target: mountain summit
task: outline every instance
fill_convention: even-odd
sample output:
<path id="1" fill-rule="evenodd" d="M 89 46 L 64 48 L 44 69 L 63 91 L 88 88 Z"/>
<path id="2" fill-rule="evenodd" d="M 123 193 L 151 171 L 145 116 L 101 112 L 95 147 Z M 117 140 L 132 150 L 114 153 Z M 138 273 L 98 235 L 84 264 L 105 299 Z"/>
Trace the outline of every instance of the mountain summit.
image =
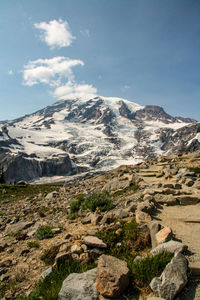
<path id="1" fill-rule="evenodd" d="M 161 107 L 152 105 L 142 106 L 122 98 L 111 98 L 99 96 L 92 99 L 79 98 L 68 100 L 63 100 L 34 113 L 15 120 L 0 123 L 0 161 L 4 168 L 6 182 L 25 180 L 30 181 L 40 177 L 53 176 L 64 176 L 89 171 L 107 170 L 123 164 L 135 164 L 148 158 L 172 153 L 188 149 L 195 150 L 200 149 L 200 123 L 189 118 L 173 117 L 166 113 Z"/>

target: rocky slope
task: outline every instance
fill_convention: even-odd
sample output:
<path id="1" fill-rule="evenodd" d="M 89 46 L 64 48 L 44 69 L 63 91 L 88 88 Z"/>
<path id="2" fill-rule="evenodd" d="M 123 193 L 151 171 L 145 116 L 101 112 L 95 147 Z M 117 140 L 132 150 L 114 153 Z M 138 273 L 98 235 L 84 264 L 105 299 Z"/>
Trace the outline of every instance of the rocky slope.
<path id="1" fill-rule="evenodd" d="M 99 96 L 93 99 L 77 99 L 60 101 L 35 113 L 16 120 L 0 123 L 0 162 L 4 165 L 6 182 L 23 180 L 30 181 L 42 177 L 70 175 L 82 172 L 101 171 L 109 170 L 122 164 L 132 164 L 140 162 L 145 159 L 163 154 L 170 154 L 189 149 L 191 151 L 199 150 L 200 144 L 200 123 L 188 118 L 174 117 L 167 114 L 161 107 L 149 105 L 145 107 L 121 98 L 108 98 Z"/>
<path id="2" fill-rule="evenodd" d="M 76 282 L 76 287 L 73 293 L 77 293 L 85 295 L 84 285 L 77 284 L 77 280 L 84 281 L 88 288 L 90 275 L 92 287 L 88 289 L 90 299 L 98 299 L 99 293 L 103 295 L 109 292 L 119 290 L 121 294 L 120 299 L 138 299 L 134 290 L 124 292 L 119 282 L 115 285 L 116 272 L 114 263 L 101 255 L 106 246 L 104 242 L 97 239 L 98 233 L 104 230 L 114 230 L 116 237 L 122 230 L 119 219 L 130 221 L 135 218 L 142 231 L 142 235 L 135 240 L 134 251 L 146 243 L 146 248 L 140 255 L 145 256 L 150 250 L 153 255 L 163 247 L 169 251 L 182 251 L 188 247 L 190 251 L 186 253 L 192 275 L 187 284 L 187 264 L 183 255 L 175 255 L 173 260 L 161 279 L 152 280 L 151 288 L 156 294 L 164 299 L 174 299 L 176 293 L 179 293 L 179 299 L 184 300 L 193 299 L 197 300 L 200 296 L 199 276 L 200 271 L 199 242 L 198 238 L 200 217 L 199 213 L 200 197 L 200 151 L 193 153 L 154 158 L 133 166 L 122 166 L 104 174 L 87 177 L 69 182 L 50 193 L 39 192 L 32 196 L 16 198 L 14 188 L 11 196 L 6 196 L 12 185 L 3 188 L 0 204 L 0 250 L 1 254 L 0 263 L 0 287 L 6 286 L 4 293 L 9 299 L 24 292 L 28 294 L 32 289 L 46 267 L 40 257 L 49 249 L 56 246 L 56 255 L 54 267 L 63 258 L 70 256 L 79 263 L 84 261 L 88 262 L 94 254 L 101 257 L 97 270 L 93 270 L 90 274 L 77 277 L 70 277 L 70 282 Z M 79 210 L 75 219 L 70 221 L 67 217 L 70 212 L 70 203 L 81 197 L 80 193 L 84 195 L 105 191 L 109 194 L 115 207 L 107 212 L 83 210 Z M 28 243 L 36 241 L 38 230 L 43 225 L 53 226 L 54 234 L 48 239 L 39 240 L 39 248 L 28 247 Z M 107 290 L 94 288 L 98 272 L 101 279 L 109 282 Z M 105 279 L 106 271 L 102 272 L 102 264 L 109 267 L 115 274 L 111 274 L 109 278 Z M 147 289 L 145 293 L 141 295 L 139 299 L 148 299 L 148 294 L 153 295 L 151 290 Z M 153 250 L 148 248 L 148 235 L 147 228 L 150 228 L 151 244 Z M 61 295 L 70 292 L 63 287 L 59 299 L 66 299 Z M 123 267 L 119 270 L 125 270 L 127 279 L 127 267 L 122 263 Z M 173 298 L 168 298 L 170 289 L 172 289 Z M 184 244 L 175 242 L 176 238 Z M 68 280 L 64 286 L 69 287 Z M 177 285 L 174 291 L 174 281 Z M 176 275 L 172 272 L 176 268 Z M 173 277 L 173 283 L 169 282 Z M 167 284 L 167 290 L 163 288 Z"/>

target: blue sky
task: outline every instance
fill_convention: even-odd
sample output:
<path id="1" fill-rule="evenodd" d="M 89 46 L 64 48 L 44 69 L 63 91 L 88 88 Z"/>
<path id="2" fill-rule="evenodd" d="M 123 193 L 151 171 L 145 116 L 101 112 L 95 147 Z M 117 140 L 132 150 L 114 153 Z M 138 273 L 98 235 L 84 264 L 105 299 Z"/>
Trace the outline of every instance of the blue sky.
<path id="1" fill-rule="evenodd" d="M 200 120 L 200 0 L 50 0 L 0 0 L 0 108 L 0 120 L 13 119 L 35 111 L 53 103 L 60 99 L 85 94 L 122 97 L 143 105 L 151 104 L 162 106 L 170 114 L 190 117 Z"/>

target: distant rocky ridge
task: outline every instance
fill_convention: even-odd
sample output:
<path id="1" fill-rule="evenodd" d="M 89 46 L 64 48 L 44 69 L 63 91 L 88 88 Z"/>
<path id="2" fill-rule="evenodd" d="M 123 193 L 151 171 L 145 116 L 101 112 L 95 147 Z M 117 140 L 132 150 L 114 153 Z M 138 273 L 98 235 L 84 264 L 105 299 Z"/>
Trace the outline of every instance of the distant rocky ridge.
<path id="1" fill-rule="evenodd" d="M 190 118 L 173 117 L 166 113 L 161 107 L 152 105 L 142 106 L 127 100 L 119 98 L 108 98 L 100 96 L 92 99 L 85 99 L 63 100 L 34 113 L 12 121 L 0 122 L 0 163 L 4 166 L 6 182 L 10 182 L 22 180 L 31 181 L 41 177 L 62 176 L 77 174 L 81 172 L 100 171 L 108 170 L 123 164 L 134 164 L 159 155 L 165 155 L 189 150 L 194 151 L 200 149 L 200 123 Z"/>

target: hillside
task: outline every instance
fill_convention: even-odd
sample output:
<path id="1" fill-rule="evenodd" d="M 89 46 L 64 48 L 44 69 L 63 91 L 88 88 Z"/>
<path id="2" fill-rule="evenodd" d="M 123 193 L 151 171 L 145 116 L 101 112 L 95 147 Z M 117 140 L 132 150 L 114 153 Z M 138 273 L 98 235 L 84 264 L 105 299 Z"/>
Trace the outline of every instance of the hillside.
<path id="1" fill-rule="evenodd" d="M 1 185 L 0 206 L 0 253 L 0 272 L 1 276 L 0 291 L 0 297 L 5 296 L 9 299 L 47 299 L 47 292 L 52 294 L 48 299 L 57 299 L 57 295 L 61 288 L 62 282 L 69 274 L 70 265 L 73 272 L 83 272 L 91 268 L 95 268 L 99 256 L 99 261 L 97 271 L 101 271 L 100 263 L 108 254 L 127 262 L 131 275 L 130 285 L 115 283 L 120 292 L 120 299 L 149 299 L 150 295 L 158 295 L 166 299 L 176 299 L 175 295 L 169 297 L 169 287 L 160 294 L 155 286 L 165 284 L 155 280 L 151 282 L 152 278 L 160 275 L 165 266 L 163 264 L 159 274 L 147 268 L 148 263 L 156 267 L 159 260 L 153 262 L 154 257 L 145 258 L 151 252 L 153 256 L 157 248 L 164 245 L 169 251 L 167 241 L 179 241 L 174 250 L 184 251 L 184 255 L 175 253 L 173 263 L 178 260 L 175 276 L 172 269 L 170 275 L 176 281 L 179 300 L 194 299 L 199 299 L 200 293 L 199 276 L 200 268 L 199 243 L 200 217 L 199 213 L 200 197 L 200 151 L 192 153 L 153 158 L 137 165 L 124 165 L 104 174 L 90 176 L 77 180 L 72 180 L 63 185 Z M 96 292 L 96 271 L 91 271 L 93 286 L 92 290 L 88 289 L 87 297 L 83 295 L 81 299 L 107 299 Z M 31 291 L 35 291 L 35 285 L 39 278 L 44 278 L 48 272 L 42 273 L 46 268 L 45 264 L 53 266 L 43 284 L 39 285 L 36 296 L 18 297 L 23 294 L 29 295 Z M 84 288 L 79 282 L 81 276 L 75 289 L 71 293 L 75 296 L 66 298 L 60 293 L 59 299 L 78 299 L 75 293 L 82 293 Z M 70 262 L 62 277 L 60 272 L 63 261 Z M 112 275 L 112 280 L 107 278 L 109 289 L 113 291 L 112 281 L 116 275 Z M 179 265 L 183 282 L 179 285 Z M 162 263 L 170 261 L 171 257 L 162 258 Z M 189 262 L 190 272 L 188 273 L 185 257 Z M 144 259 L 145 269 L 138 269 Z M 107 294 L 99 286 L 98 291 L 103 295 Z M 151 278 L 144 274 L 146 268 Z M 90 274 L 85 280 L 89 284 Z M 167 274 L 167 283 L 171 284 Z M 115 268 L 112 262 L 110 269 Z M 94 241 L 94 237 L 101 239 Z M 118 299 L 114 295 L 111 299 Z M 188 279 L 186 273 L 191 275 Z M 137 259 L 142 262 L 137 264 Z"/>

